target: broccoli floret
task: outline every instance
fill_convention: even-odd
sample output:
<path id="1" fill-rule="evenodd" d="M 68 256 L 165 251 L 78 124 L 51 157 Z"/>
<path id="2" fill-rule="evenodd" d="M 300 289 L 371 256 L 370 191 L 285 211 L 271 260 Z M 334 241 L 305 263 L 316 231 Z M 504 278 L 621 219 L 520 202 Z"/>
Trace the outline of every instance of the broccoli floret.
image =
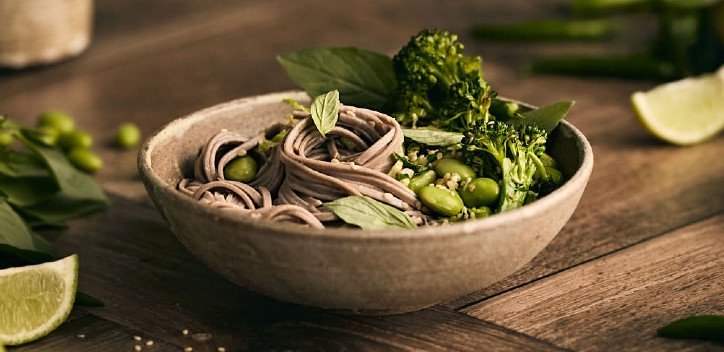
<path id="1" fill-rule="evenodd" d="M 473 121 L 487 119 L 487 111 L 495 94 L 483 79 L 480 66 L 481 62 L 479 57 L 464 57 L 463 52 L 463 45 L 457 41 L 457 36 L 444 31 L 426 29 L 414 36 L 393 58 L 393 67 L 398 84 L 397 95 L 394 105 L 395 114 L 401 124 L 408 126 L 426 126 L 431 125 L 451 131 L 465 131 Z"/>
<path id="2" fill-rule="evenodd" d="M 478 170 L 479 174 L 498 180 L 501 187 L 500 197 L 497 206 L 496 212 L 506 211 L 522 206 L 528 194 L 532 191 L 539 180 L 534 180 L 534 175 L 538 167 L 542 167 L 542 163 L 539 158 L 545 150 L 546 132 L 534 126 L 515 127 L 500 121 L 476 122 L 468 132 L 464 152 L 466 162 L 474 168 Z"/>

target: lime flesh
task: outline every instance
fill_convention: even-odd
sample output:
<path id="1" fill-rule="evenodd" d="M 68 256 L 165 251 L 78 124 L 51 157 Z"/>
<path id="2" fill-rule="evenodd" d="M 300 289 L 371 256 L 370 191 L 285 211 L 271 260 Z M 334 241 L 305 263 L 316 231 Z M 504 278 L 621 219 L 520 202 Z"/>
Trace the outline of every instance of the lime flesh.
<path id="1" fill-rule="evenodd" d="M 647 92 L 635 92 L 631 98 L 633 106 L 639 120 L 647 130 L 660 139 L 674 144 L 683 145 L 695 144 L 711 138 L 719 133 L 724 127 L 724 65 L 715 73 L 698 77 L 688 78 L 658 86 Z"/>
<path id="2" fill-rule="evenodd" d="M 72 308 L 76 292 L 78 263 L 77 255 L 73 255 L 58 261 L 23 267 L 0 270 L 0 327 L 0 345 L 16 345 L 32 341 L 48 334 L 60 325 L 68 316 Z"/>

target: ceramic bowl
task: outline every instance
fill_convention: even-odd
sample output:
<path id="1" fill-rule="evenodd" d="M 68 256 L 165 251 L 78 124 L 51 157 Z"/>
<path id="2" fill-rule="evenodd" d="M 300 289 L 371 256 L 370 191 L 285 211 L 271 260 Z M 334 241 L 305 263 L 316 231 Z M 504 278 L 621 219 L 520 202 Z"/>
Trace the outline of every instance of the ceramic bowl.
<path id="1" fill-rule="evenodd" d="M 289 114 L 292 109 L 281 100 L 286 97 L 308 102 L 307 95 L 296 90 L 244 98 L 208 108 L 174 120 L 146 141 L 139 154 L 138 166 L 148 193 L 178 239 L 201 261 L 233 282 L 255 292 L 280 300 L 305 305 L 364 314 L 391 314 L 414 311 L 482 289 L 510 275 L 527 263 L 547 245 L 562 228 L 574 211 L 581 197 L 593 167 L 593 155 L 588 141 L 575 127 L 565 121 L 551 134 L 548 151 L 557 161 L 566 181 L 559 189 L 535 202 L 520 208 L 479 220 L 457 223 L 439 227 L 424 227 L 408 230 L 364 230 L 353 228 L 331 228 L 320 230 L 220 212 L 191 199 L 177 191 L 177 182 L 193 174 L 193 161 L 206 140 L 223 128 L 252 136 L 267 126 Z"/>

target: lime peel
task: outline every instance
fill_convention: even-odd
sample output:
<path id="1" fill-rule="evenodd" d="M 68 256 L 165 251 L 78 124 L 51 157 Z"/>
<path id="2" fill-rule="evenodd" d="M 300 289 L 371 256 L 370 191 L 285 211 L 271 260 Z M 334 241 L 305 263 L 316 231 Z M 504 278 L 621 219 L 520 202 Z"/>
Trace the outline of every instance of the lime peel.
<path id="1" fill-rule="evenodd" d="M 18 345 L 32 341 L 48 334 L 66 320 L 73 306 L 78 278 L 78 255 L 72 255 L 58 261 L 29 266 L 0 270 L 0 288 L 3 298 L 0 302 L 0 345 Z"/>
<path id="2" fill-rule="evenodd" d="M 717 135 L 724 127 L 724 65 L 715 73 L 696 77 L 692 77 L 660 85 L 646 92 L 636 92 L 631 97 L 632 104 L 638 119 L 650 133 L 664 141 L 679 145 L 689 145 L 704 141 Z"/>

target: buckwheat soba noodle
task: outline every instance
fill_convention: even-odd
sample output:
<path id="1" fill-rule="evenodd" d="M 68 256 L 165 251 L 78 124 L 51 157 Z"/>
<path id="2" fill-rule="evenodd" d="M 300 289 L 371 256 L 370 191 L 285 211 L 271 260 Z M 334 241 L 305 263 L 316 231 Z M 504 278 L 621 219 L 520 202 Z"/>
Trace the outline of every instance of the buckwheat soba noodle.
<path id="1" fill-rule="evenodd" d="M 339 220 L 335 214 L 324 208 L 323 203 L 348 196 L 367 196 L 403 211 L 418 223 L 426 222 L 426 216 L 421 213 L 422 206 L 413 191 L 387 173 L 395 163 L 393 153 L 402 151 L 404 137 L 400 125 L 391 117 L 382 113 L 366 109 L 343 105 L 339 109 L 338 120 L 334 128 L 323 138 L 307 112 L 295 111 L 293 117 L 300 120 L 289 129 L 279 146 L 263 151 L 259 151 L 259 143 L 291 126 L 280 123 L 272 126 L 262 133 L 251 138 L 247 138 L 235 132 L 223 130 L 207 141 L 196 160 L 193 179 L 184 179 L 178 185 L 178 189 L 185 194 L 209 206 L 268 220 L 299 223 L 316 228 L 324 228 L 323 224 Z M 253 181 L 246 183 L 225 179 L 224 167 L 236 157 L 252 155 L 261 165 Z"/>

